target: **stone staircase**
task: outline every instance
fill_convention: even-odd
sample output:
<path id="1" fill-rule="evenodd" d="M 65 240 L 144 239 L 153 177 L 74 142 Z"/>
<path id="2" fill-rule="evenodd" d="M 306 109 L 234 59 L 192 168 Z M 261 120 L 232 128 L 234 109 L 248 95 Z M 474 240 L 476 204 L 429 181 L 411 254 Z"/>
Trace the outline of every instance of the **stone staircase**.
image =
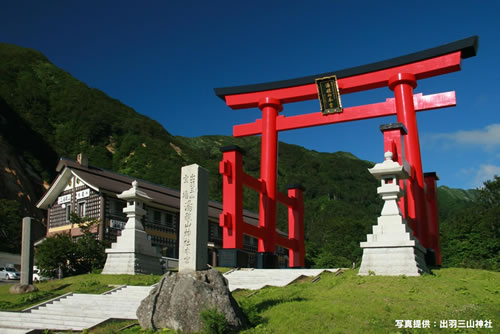
<path id="1" fill-rule="evenodd" d="M 325 271 L 335 272 L 339 269 L 254 269 L 250 268 L 248 269 L 241 269 L 230 271 L 224 274 L 229 283 L 229 288 L 231 292 L 237 289 L 242 289 L 257 290 L 262 288 L 265 286 L 275 286 L 279 287 L 286 286 L 302 276 L 316 276 Z"/>
<path id="2" fill-rule="evenodd" d="M 5 334 L 15 334 L 35 332 L 38 330 L 48 329 L 53 330 L 67 330 L 80 331 L 95 326 L 100 323 L 111 318 L 122 319 L 137 319 L 136 311 L 139 306 L 141 301 L 147 296 L 152 288 L 152 286 L 145 287 L 133 286 L 122 286 L 100 295 L 69 293 L 25 310 L 21 312 L 0 312 L 0 333 Z"/>

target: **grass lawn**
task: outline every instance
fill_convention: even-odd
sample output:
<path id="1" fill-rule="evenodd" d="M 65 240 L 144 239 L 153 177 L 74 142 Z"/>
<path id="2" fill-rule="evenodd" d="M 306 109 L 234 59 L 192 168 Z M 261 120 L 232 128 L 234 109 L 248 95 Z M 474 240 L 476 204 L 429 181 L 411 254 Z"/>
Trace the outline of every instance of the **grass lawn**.
<path id="1" fill-rule="evenodd" d="M 398 333 L 497 333 L 500 325 L 500 273 L 481 270 L 450 268 L 433 271 L 433 275 L 425 275 L 421 277 L 383 277 L 377 276 L 359 277 L 356 270 L 349 270 L 342 274 L 323 273 L 320 280 L 313 283 L 312 278 L 304 278 L 284 288 L 267 287 L 256 292 L 245 290 L 235 291 L 233 295 L 252 321 L 253 327 L 241 333 Z M 132 284 L 137 277 L 137 283 L 142 283 L 146 280 L 158 280 L 159 276 L 106 276 L 92 275 L 85 275 L 58 281 L 67 283 L 62 284 L 61 294 L 72 289 L 67 284 L 80 289 L 92 284 L 82 282 L 101 282 L 98 284 Z M 440 321 L 447 321 L 450 326 L 455 319 L 460 327 L 459 320 L 491 320 L 493 329 L 478 328 L 470 329 L 451 328 L 445 329 L 440 328 Z M 412 320 L 428 321 L 430 328 L 421 329 L 405 328 L 398 328 L 395 320 L 408 320 Z M 113 329 L 102 327 L 88 332 L 97 333 L 115 332 L 129 324 L 115 323 Z M 142 331 L 138 325 L 121 331 L 126 334 L 141 333 L 154 333 L 151 331 Z M 0 293 L 0 300 L 4 300 L 5 294 L 2 286 Z M 53 282 L 39 284 L 39 286 L 54 284 Z M 53 291 L 48 289 L 41 291 Z"/>
<path id="2" fill-rule="evenodd" d="M 405 328 L 400 329 L 395 325 L 397 320 L 429 320 L 431 329 L 419 329 L 417 333 L 439 332 L 440 320 L 492 320 L 494 329 L 500 327 L 500 273 L 479 270 L 457 269 L 434 270 L 434 275 L 425 275 L 421 277 L 381 277 L 375 276 L 361 277 L 357 276 L 357 271 L 347 271 L 341 275 L 323 273 L 319 282 L 313 283 L 309 280 L 283 288 L 266 288 L 249 297 L 249 291 L 240 291 L 233 294 L 239 303 L 252 309 L 260 319 L 260 324 L 255 328 L 245 331 L 245 333 L 260 333 L 264 329 L 273 333 L 388 333 L 405 332 Z M 482 333 L 480 329 L 474 329 L 473 333 Z"/>

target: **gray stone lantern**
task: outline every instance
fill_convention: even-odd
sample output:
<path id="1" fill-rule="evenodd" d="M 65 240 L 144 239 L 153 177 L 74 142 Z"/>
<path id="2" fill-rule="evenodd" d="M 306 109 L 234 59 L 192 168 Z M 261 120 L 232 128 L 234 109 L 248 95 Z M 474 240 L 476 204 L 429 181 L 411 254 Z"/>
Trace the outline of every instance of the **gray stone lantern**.
<path id="1" fill-rule="evenodd" d="M 160 262 L 161 256 L 158 250 L 152 246 L 141 222 L 142 217 L 148 212 L 144 208 L 144 203 L 148 203 L 153 200 L 146 193 L 139 189 L 137 181 L 133 181 L 131 188 L 116 196 L 119 198 L 126 200 L 127 204 L 123 211 L 127 216 L 128 220 L 121 234 L 117 239 L 117 242 L 113 243 L 111 248 L 106 249 L 107 259 L 102 274 L 163 274 L 162 266 Z"/>
<path id="2" fill-rule="evenodd" d="M 132 183 L 132 188 L 122 192 L 122 193 L 117 195 L 118 198 L 126 200 L 127 204 L 123 211 L 123 212 L 127 214 L 128 219 L 124 229 L 145 230 L 141 222 L 142 217 L 148 212 L 144 208 L 144 203 L 148 203 L 152 201 L 152 198 L 150 197 L 144 192 L 138 188 L 138 183 L 134 180 Z"/>
<path id="3" fill-rule="evenodd" d="M 384 162 L 376 164 L 372 169 L 368 169 L 369 171 L 376 179 L 381 180 L 381 186 L 377 188 L 377 192 L 385 202 L 381 214 L 382 216 L 393 215 L 402 215 L 396 201 L 401 197 L 402 193 L 399 186 L 399 179 L 406 179 L 409 177 L 410 169 L 409 165 L 403 166 L 392 160 L 393 156 L 392 152 L 389 151 L 384 154 L 385 159 Z"/>
<path id="4" fill-rule="evenodd" d="M 412 231 L 403 217 L 396 201 L 401 197 L 401 191 L 399 185 L 399 180 L 408 178 L 410 171 L 409 165 L 403 166 L 392 160 L 393 154 L 389 150 L 385 155 L 384 162 L 376 164 L 369 172 L 381 181 L 381 186 L 377 188 L 377 193 L 384 199 L 384 204 L 376 226 L 373 226 L 373 233 L 367 235 L 367 241 L 359 243 L 363 251 L 363 255 L 359 275 L 367 275 L 371 274 L 391 276 L 405 275 L 410 276 L 416 276 L 429 271 L 425 263 L 425 250 L 414 236 Z"/>

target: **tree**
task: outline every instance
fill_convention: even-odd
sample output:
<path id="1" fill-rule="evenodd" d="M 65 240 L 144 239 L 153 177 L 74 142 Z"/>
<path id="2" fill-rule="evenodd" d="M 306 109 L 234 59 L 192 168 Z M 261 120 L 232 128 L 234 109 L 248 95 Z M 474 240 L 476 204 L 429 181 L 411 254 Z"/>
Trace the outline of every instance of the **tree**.
<path id="1" fill-rule="evenodd" d="M 76 251 L 78 255 L 78 259 L 76 271 L 79 273 L 91 272 L 95 270 L 102 269 L 105 263 L 106 258 L 105 251 L 105 247 L 104 243 L 96 238 L 96 234 L 92 233 L 92 231 L 98 224 L 98 219 L 90 219 L 85 217 L 81 218 L 77 215 L 73 213 L 71 216 L 71 222 L 74 224 L 78 224 L 83 233 L 76 241 Z"/>
<path id="2" fill-rule="evenodd" d="M 78 257 L 75 245 L 70 234 L 68 233 L 60 233 L 46 238 L 45 241 L 38 246 L 35 253 L 36 262 L 41 269 L 44 276 L 56 277 L 58 273 L 60 267 L 64 276 L 69 276 L 74 275 L 76 271 L 75 269 Z"/>
<path id="3" fill-rule="evenodd" d="M 61 233 L 47 238 L 43 243 L 38 246 L 35 255 L 37 262 L 44 274 L 52 277 L 56 276 L 60 267 L 64 276 L 76 275 L 91 272 L 98 269 L 102 269 L 106 260 L 104 243 L 96 238 L 95 234 L 91 232 L 98 223 L 98 220 L 85 217 L 82 218 L 75 214 L 72 214 L 70 220 L 72 224 L 77 224 L 84 233 L 74 241 L 69 233 Z"/>
<path id="4" fill-rule="evenodd" d="M 462 267 L 478 268 L 499 271 L 500 269 L 500 247 L 498 241 L 498 237 L 500 225 L 500 177 L 495 176 L 493 180 L 486 181 L 483 187 L 478 189 L 479 193 L 477 200 L 469 207 L 463 208 L 454 212 L 454 214 L 445 220 L 441 226 L 443 265 L 449 267 L 455 266 Z"/>
<path id="5" fill-rule="evenodd" d="M 0 251 L 15 253 L 19 253 L 21 248 L 22 226 L 22 213 L 20 203 L 17 201 L 5 199 L 0 199 Z"/>

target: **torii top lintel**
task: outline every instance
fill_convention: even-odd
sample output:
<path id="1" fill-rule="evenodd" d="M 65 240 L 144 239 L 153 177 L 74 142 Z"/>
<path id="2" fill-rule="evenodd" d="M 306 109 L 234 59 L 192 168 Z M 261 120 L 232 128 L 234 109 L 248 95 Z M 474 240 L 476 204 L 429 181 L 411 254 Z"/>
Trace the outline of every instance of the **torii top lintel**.
<path id="1" fill-rule="evenodd" d="M 333 75 L 337 76 L 340 93 L 344 94 L 387 86 L 389 78 L 398 73 L 412 73 L 417 80 L 444 74 L 460 70 L 460 58 L 468 58 L 476 55 L 478 47 L 478 36 L 473 36 L 458 41 L 403 56 L 352 68 L 293 79 L 249 85 L 218 88 L 214 89 L 216 95 L 222 99 L 233 109 L 240 109 L 257 107 L 260 99 L 267 97 L 278 99 L 282 103 L 289 103 L 317 99 L 317 91 L 315 79 Z"/>

